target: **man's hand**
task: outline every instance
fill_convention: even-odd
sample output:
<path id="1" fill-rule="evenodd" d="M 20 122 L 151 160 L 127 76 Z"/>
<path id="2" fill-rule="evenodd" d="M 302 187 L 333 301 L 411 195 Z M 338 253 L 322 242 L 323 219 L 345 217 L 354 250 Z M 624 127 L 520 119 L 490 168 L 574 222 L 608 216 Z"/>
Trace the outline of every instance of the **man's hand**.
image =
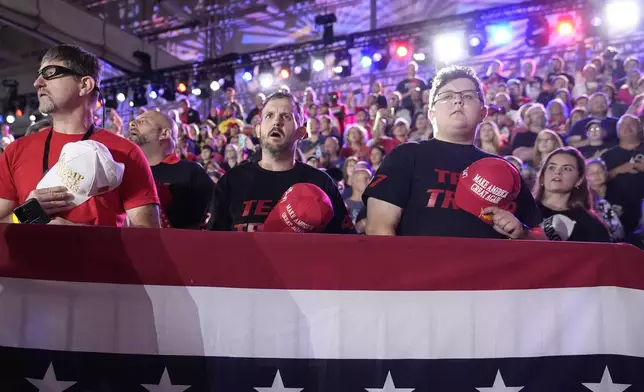
<path id="1" fill-rule="evenodd" d="M 636 171 L 637 170 L 639 172 L 644 172 L 644 161 L 636 161 L 632 163 Z"/>
<path id="2" fill-rule="evenodd" d="M 613 169 L 611 174 L 612 174 L 611 178 L 621 174 L 636 174 L 639 172 L 638 167 L 638 163 L 628 162 L 625 163 Z"/>
<path id="3" fill-rule="evenodd" d="M 493 206 L 483 209 L 482 214 L 492 216 L 493 223 L 493 228 L 499 233 L 513 239 L 524 239 L 528 234 L 524 228 L 523 224 L 510 212 Z"/>
<path id="4" fill-rule="evenodd" d="M 49 216 L 66 210 L 70 207 L 73 197 L 67 190 L 68 189 L 62 186 L 53 187 L 33 190 L 28 196 L 27 200 L 33 198 L 37 200 Z"/>

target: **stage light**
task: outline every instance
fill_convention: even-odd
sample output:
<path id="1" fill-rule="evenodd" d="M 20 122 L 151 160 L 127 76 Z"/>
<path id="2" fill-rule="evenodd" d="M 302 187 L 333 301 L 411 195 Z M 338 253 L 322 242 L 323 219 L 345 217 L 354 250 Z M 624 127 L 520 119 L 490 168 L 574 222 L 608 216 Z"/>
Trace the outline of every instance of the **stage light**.
<path id="1" fill-rule="evenodd" d="M 487 30 L 483 27 L 478 26 L 474 24 L 467 28 L 466 34 L 468 49 L 468 53 L 473 56 L 481 55 L 487 45 L 488 35 Z"/>
<path id="2" fill-rule="evenodd" d="M 217 81 L 215 81 L 213 80 L 210 84 L 210 88 L 211 90 L 216 92 L 217 91 L 221 88 L 221 84 Z"/>
<path id="3" fill-rule="evenodd" d="M 186 83 L 185 82 L 181 82 L 179 83 L 178 83 L 176 88 L 177 90 L 177 92 L 182 93 L 182 94 L 186 92 L 188 88 Z"/>
<path id="4" fill-rule="evenodd" d="M 590 22 L 593 27 L 600 27 L 602 24 L 602 18 L 599 16 L 596 16 L 592 17 Z"/>
<path id="5" fill-rule="evenodd" d="M 32 113 L 29 117 L 29 119 L 31 122 L 35 122 L 36 120 L 36 116 L 33 114 Z"/>
<path id="6" fill-rule="evenodd" d="M 369 56 L 367 56 L 363 55 L 360 60 L 360 62 L 363 68 L 370 68 L 373 62 L 372 58 Z"/>
<path id="7" fill-rule="evenodd" d="M 418 62 L 422 62 L 426 60 L 426 54 L 422 52 L 416 52 L 418 53 L 414 53 L 412 57 L 413 57 L 414 61 Z"/>
<path id="8" fill-rule="evenodd" d="M 407 46 L 405 45 L 398 45 L 396 48 L 396 54 L 399 58 L 403 58 L 407 56 L 409 52 L 409 50 Z"/>
<path id="9" fill-rule="evenodd" d="M 15 116 L 18 117 L 22 117 L 23 115 L 23 111 L 21 109 L 17 109 L 15 112 Z"/>
<path id="10" fill-rule="evenodd" d="M 280 70 L 279 75 L 281 79 L 286 79 L 290 78 L 291 74 L 290 70 L 287 68 L 285 67 Z"/>
<path id="11" fill-rule="evenodd" d="M 512 30 L 509 24 L 500 24 L 496 25 L 490 26 L 490 34 L 493 45 L 504 45 L 509 43 L 512 41 L 513 35 Z"/>
<path id="12" fill-rule="evenodd" d="M 296 79 L 302 82 L 309 81 L 311 77 L 311 60 L 309 54 L 299 53 L 295 55 L 293 65 L 294 63 L 293 72 Z"/>
<path id="13" fill-rule="evenodd" d="M 6 116 L 6 121 L 8 124 L 12 124 L 14 123 L 16 119 L 14 115 L 10 114 Z"/>
<path id="14" fill-rule="evenodd" d="M 575 30 L 574 26 L 574 22 L 572 17 L 568 15 L 559 16 L 556 28 L 558 34 L 565 37 L 573 35 Z"/>
<path id="15" fill-rule="evenodd" d="M 347 77 L 351 76 L 352 68 L 352 59 L 350 54 L 348 50 L 342 50 L 344 51 L 339 51 L 334 54 L 333 72 L 337 75 L 341 77 Z"/>
<path id="16" fill-rule="evenodd" d="M 117 101 L 120 102 L 124 102 L 126 98 L 125 94 L 123 93 L 118 93 L 116 97 Z"/>
<path id="17" fill-rule="evenodd" d="M 242 79 L 247 82 L 248 82 L 252 81 L 253 77 L 252 73 L 248 71 L 244 71 L 242 75 Z"/>
<path id="18" fill-rule="evenodd" d="M 176 95 L 174 87 L 174 81 L 169 79 L 168 83 L 163 86 L 164 87 L 159 90 L 159 93 L 160 97 L 169 102 L 175 101 L 176 99 Z"/>
<path id="19" fill-rule="evenodd" d="M 465 50 L 464 33 L 460 32 L 452 32 L 440 34 L 434 37 L 433 45 L 434 53 L 434 58 L 443 63 L 451 63 L 463 59 L 466 53 Z"/>
<path id="20" fill-rule="evenodd" d="M 260 84 L 260 86 L 264 89 L 268 89 L 273 86 L 274 82 L 274 78 L 272 74 L 268 73 L 263 73 L 258 76 L 258 80 Z"/>
<path id="21" fill-rule="evenodd" d="M 146 91 L 146 87 L 141 85 L 134 88 L 133 89 L 133 94 L 131 102 L 133 108 L 134 107 L 142 107 L 147 105 L 148 104 Z"/>
<path id="22" fill-rule="evenodd" d="M 618 0 L 607 3 L 604 8 L 605 12 L 604 18 L 607 22 L 608 26 L 611 31 L 619 31 L 630 30 L 636 28 L 640 21 L 640 10 L 638 4 L 634 1 Z"/>
<path id="23" fill-rule="evenodd" d="M 132 107 L 136 106 L 134 105 L 134 101 L 132 100 L 129 101 L 129 106 Z"/>
<path id="24" fill-rule="evenodd" d="M 192 95 L 199 96 L 202 94 L 202 90 L 198 87 L 195 87 L 194 89 L 193 87 L 191 91 Z"/>
<path id="25" fill-rule="evenodd" d="M 258 70 L 257 79 L 260 85 L 263 89 L 267 89 L 273 86 L 275 79 L 275 71 L 273 67 L 270 62 L 264 62 L 259 65 Z"/>
<path id="26" fill-rule="evenodd" d="M 324 69 L 325 65 L 323 60 L 321 59 L 314 59 L 312 65 L 314 71 L 316 72 L 320 72 Z"/>
<path id="27" fill-rule="evenodd" d="M 373 61 L 373 65 L 376 70 L 384 71 L 387 67 L 391 59 L 388 48 L 384 48 L 375 52 L 372 57 Z"/>
<path id="28" fill-rule="evenodd" d="M 153 90 L 152 89 L 149 93 L 149 98 L 152 99 L 157 99 L 158 97 L 158 95 L 157 91 Z"/>
<path id="29" fill-rule="evenodd" d="M 533 17 L 528 19 L 528 24 L 527 24 L 525 41 L 528 46 L 537 48 L 546 46 L 549 42 L 550 30 L 548 21 L 545 17 L 541 16 L 542 17 Z"/>

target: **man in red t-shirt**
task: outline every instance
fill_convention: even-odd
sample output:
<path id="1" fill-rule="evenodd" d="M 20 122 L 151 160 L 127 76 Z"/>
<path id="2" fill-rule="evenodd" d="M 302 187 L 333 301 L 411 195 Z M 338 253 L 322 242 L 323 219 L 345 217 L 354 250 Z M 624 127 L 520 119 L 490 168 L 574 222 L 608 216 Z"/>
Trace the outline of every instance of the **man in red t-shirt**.
<path id="1" fill-rule="evenodd" d="M 0 158 L 0 221 L 11 222 L 13 208 L 34 197 L 50 216 L 53 224 L 67 224 L 123 226 L 127 217 L 131 225 L 145 227 L 159 227 L 158 197 L 150 168 L 140 148 L 131 142 L 106 130 L 93 128 L 93 110 L 96 105 L 100 66 L 97 58 L 79 47 L 71 45 L 59 45 L 50 49 L 42 59 L 39 75 L 34 84 L 38 91 L 39 111 L 49 115 L 53 122 L 53 127 L 22 138 L 9 146 Z M 78 206 L 73 207 L 70 193 L 63 187 L 36 189 L 37 185 L 51 167 L 58 161 L 62 149 L 65 144 L 89 139 L 101 143 L 109 149 L 115 161 L 123 163 L 125 168 L 122 182 L 118 188 L 91 198 Z"/>

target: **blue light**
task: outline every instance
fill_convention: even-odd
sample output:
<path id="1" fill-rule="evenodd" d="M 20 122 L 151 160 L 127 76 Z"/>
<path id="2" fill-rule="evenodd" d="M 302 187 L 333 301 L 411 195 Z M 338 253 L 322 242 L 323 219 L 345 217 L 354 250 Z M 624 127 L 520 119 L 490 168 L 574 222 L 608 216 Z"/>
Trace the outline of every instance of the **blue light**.
<path id="1" fill-rule="evenodd" d="M 253 76 L 251 72 L 247 71 L 245 71 L 242 76 L 242 79 L 247 82 L 250 82 L 252 80 Z"/>
<path id="2" fill-rule="evenodd" d="M 492 41 L 492 45 L 502 45 L 510 43 L 512 41 L 513 35 L 511 27 L 507 24 L 498 24 L 500 25 L 490 26 L 490 34 Z"/>
<path id="3" fill-rule="evenodd" d="M 3 115 L 0 115 L 0 123 L 4 123 L 5 120 Z"/>
<path id="4" fill-rule="evenodd" d="M 155 90 L 151 90 L 149 93 L 149 98 L 152 99 L 157 99 L 158 95 L 156 91 Z"/>
<path id="5" fill-rule="evenodd" d="M 372 61 L 371 57 L 367 56 L 362 56 L 360 62 L 362 66 L 362 67 L 367 68 L 371 67 L 372 63 Z"/>

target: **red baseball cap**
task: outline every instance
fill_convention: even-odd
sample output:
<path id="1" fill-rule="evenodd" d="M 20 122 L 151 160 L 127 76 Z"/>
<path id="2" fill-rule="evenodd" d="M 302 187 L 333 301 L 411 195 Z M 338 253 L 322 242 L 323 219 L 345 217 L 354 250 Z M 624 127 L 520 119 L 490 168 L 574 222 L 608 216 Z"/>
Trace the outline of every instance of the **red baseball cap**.
<path id="1" fill-rule="evenodd" d="M 263 231 L 268 232 L 280 232 L 299 233 L 322 232 L 333 217 L 334 213 L 332 204 L 327 194 L 315 185 L 308 183 L 299 183 L 293 185 L 285 192 L 280 200 L 268 216 L 264 224 Z"/>
<path id="2" fill-rule="evenodd" d="M 456 189 L 455 198 L 456 205 L 460 208 L 471 213 L 487 223 L 492 224 L 492 216 L 481 214 L 485 208 L 493 206 L 512 211 L 516 206 L 514 202 L 521 188 L 521 177 L 516 168 L 510 163 L 500 158 L 484 158 L 473 163 L 462 172 Z"/>

